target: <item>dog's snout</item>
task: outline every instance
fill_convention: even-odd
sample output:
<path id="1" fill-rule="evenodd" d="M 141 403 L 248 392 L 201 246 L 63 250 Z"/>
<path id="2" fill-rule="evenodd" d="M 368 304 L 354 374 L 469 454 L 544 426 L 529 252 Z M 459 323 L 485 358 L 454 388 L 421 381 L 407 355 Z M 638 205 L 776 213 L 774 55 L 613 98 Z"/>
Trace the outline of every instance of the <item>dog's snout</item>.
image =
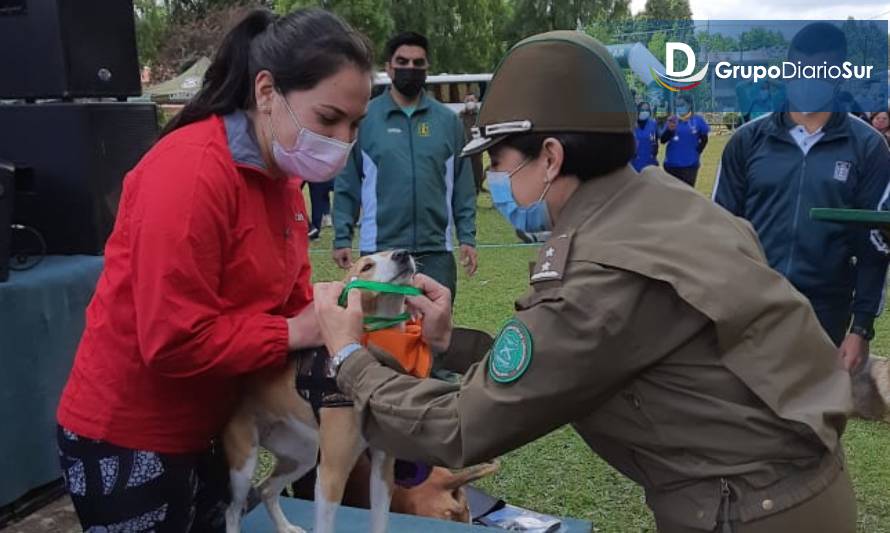
<path id="1" fill-rule="evenodd" d="M 402 249 L 396 250 L 392 252 L 391 259 L 396 262 L 401 264 L 405 264 L 409 262 L 411 256 L 407 250 Z"/>

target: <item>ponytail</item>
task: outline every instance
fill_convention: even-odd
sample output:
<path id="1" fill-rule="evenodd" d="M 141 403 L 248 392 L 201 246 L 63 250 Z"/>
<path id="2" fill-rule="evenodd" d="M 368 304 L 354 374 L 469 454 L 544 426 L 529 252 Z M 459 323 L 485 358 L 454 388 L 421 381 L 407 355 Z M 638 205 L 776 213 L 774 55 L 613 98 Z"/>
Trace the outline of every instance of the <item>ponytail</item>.
<path id="1" fill-rule="evenodd" d="M 330 12 L 313 8 L 295 11 L 280 18 L 264 9 L 253 10 L 226 35 L 204 77 L 202 88 L 164 128 L 161 137 L 189 124 L 205 119 L 213 115 L 226 115 L 238 109 L 249 109 L 253 106 L 254 92 L 254 81 L 258 72 L 268 69 L 274 77 L 277 89 L 283 93 L 293 90 L 310 90 L 324 79 L 335 74 L 347 61 L 370 73 L 373 64 L 372 47 L 367 38 Z"/>

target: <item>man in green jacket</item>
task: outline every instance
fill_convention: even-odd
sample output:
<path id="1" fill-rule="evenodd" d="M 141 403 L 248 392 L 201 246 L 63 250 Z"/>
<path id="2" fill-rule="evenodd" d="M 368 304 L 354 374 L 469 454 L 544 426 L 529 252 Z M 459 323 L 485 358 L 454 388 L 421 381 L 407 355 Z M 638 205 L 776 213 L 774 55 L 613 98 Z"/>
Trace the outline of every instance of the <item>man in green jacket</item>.
<path id="1" fill-rule="evenodd" d="M 335 234 L 333 259 L 342 268 L 348 268 L 352 261 L 351 247 L 354 227 L 360 215 L 359 250 L 363 255 L 389 249 L 408 249 L 418 260 L 418 269 L 450 289 L 453 297 L 456 287 L 456 267 L 453 252 L 456 234 L 462 262 L 469 276 L 475 272 L 477 264 L 475 245 L 475 187 L 470 162 L 458 157 L 465 143 L 462 121 L 457 114 L 428 96 L 423 90 L 428 65 L 428 39 L 416 33 L 408 32 L 394 36 L 386 45 L 386 70 L 393 83 L 390 89 L 371 101 L 367 115 L 361 124 L 357 142 L 346 168 L 336 179 L 333 215 Z"/>

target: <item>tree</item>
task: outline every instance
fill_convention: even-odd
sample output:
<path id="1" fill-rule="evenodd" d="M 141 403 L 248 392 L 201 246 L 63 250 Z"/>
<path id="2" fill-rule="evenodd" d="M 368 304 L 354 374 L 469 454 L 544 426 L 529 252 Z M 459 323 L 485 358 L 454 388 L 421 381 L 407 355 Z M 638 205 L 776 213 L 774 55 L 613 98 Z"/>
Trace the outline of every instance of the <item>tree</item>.
<path id="1" fill-rule="evenodd" d="M 644 9 L 641 14 L 642 18 L 651 20 L 662 21 L 688 21 L 692 19 L 692 13 L 688 0 L 647 0 Z"/>
<path id="2" fill-rule="evenodd" d="M 202 17 L 175 21 L 171 19 L 167 34 L 157 53 L 156 61 L 152 66 L 153 76 L 159 79 L 165 79 L 179 74 L 203 56 L 212 58 L 226 33 L 246 16 L 247 12 L 261 4 L 256 3 L 234 4 L 221 4 L 210 7 Z"/>
<path id="3" fill-rule="evenodd" d="M 140 65 L 154 65 L 157 61 L 160 50 L 169 32 L 168 15 L 165 7 L 152 0 L 134 0 L 135 31 Z"/>
<path id="4" fill-rule="evenodd" d="M 742 50 L 746 51 L 777 47 L 786 48 L 788 44 L 781 32 L 777 30 L 771 30 L 761 27 L 755 27 L 750 30 L 743 32 L 739 37 L 739 46 Z"/>
<path id="5" fill-rule="evenodd" d="M 509 31 L 507 33 L 508 40 L 512 43 L 534 34 L 556 30 L 573 30 L 583 28 L 595 27 L 603 21 L 616 21 L 630 18 L 629 0 L 513 0 L 514 8 Z"/>
<path id="6" fill-rule="evenodd" d="M 163 6 L 172 23 L 188 23 L 204 17 L 211 13 L 220 11 L 226 8 L 250 5 L 255 6 L 272 7 L 271 1 L 267 0 L 163 0 Z"/>
<path id="7" fill-rule="evenodd" d="M 392 34 L 393 26 L 391 11 L 393 3 L 398 3 L 399 0 L 275 0 L 275 10 L 283 14 L 299 8 L 310 7 L 319 7 L 337 14 L 355 28 L 365 34 L 375 46 L 375 52 L 379 58 L 382 53 L 382 47 L 388 37 Z"/>
<path id="8" fill-rule="evenodd" d="M 739 44 L 736 39 L 730 36 L 725 36 L 719 33 L 711 33 L 701 32 L 696 36 L 699 43 L 702 48 L 712 52 L 735 51 L 739 50 Z"/>
<path id="9" fill-rule="evenodd" d="M 416 31 L 425 35 L 430 41 L 430 58 L 434 72 L 462 73 L 475 72 L 491 72 L 505 49 L 505 41 L 501 38 L 503 14 L 506 9 L 505 0 L 400 0 L 393 4 L 392 15 L 396 31 Z"/>

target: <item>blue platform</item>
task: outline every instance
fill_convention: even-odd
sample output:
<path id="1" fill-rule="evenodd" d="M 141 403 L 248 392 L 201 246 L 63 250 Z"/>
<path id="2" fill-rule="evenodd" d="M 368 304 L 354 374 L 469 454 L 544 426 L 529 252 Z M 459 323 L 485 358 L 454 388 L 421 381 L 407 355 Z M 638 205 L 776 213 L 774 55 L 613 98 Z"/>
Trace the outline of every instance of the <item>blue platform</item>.
<path id="1" fill-rule="evenodd" d="M 86 307 L 91 298 L 103 265 L 102 257 L 86 256 L 48 256 L 33 269 L 22 272 L 12 272 L 8 282 L 0 283 L 0 419 L 3 425 L 0 435 L 0 469 L 3 473 L 3 480 L 0 484 L 0 507 L 10 504 L 28 492 L 61 477 L 56 441 L 56 423 L 55 414 L 60 394 L 67 379 L 84 326 Z"/>
<path id="2" fill-rule="evenodd" d="M 487 531 L 492 532 L 496 529 L 393 513 L 390 515 L 389 533 L 459 533 Z M 336 533 L 368 533 L 370 529 L 370 516 L 367 510 L 348 507 L 341 507 L 338 511 L 336 525 Z M 282 498 L 281 503 L 284 513 L 293 524 L 312 532 L 314 523 L 314 502 L 290 498 Z M 265 506 L 259 505 L 251 513 L 246 516 L 242 525 L 242 533 L 274 533 L 273 527 Z M 593 530 L 590 522 L 565 518 L 559 533 L 589 533 Z"/>

